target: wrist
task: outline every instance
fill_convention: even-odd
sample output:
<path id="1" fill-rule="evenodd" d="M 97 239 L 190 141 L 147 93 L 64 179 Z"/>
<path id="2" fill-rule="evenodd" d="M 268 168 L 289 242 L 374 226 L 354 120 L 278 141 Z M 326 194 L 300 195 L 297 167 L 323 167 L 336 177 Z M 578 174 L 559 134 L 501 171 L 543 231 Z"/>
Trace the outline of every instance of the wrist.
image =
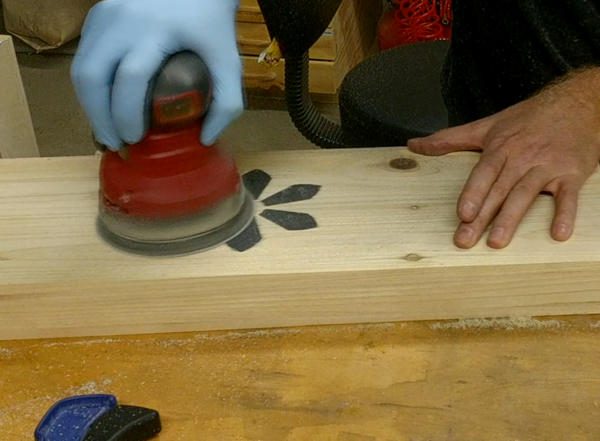
<path id="1" fill-rule="evenodd" d="M 550 95 L 559 95 L 565 98 L 570 98 L 573 102 L 594 113 L 600 118 L 600 67 L 587 67 L 574 70 L 561 77 L 556 81 L 547 86 L 544 90 L 549 92 Z"/>
<path id="2" fill-rule="evenodd" d="M 553 108 L 564 117 L 577 119 L 581 126 L 596 134 L 595 138 L 600 139 L 600 67 L 593 66 L 574 70 L 561 77 L 543 88 L 536 97 L 543 107 Z"/>

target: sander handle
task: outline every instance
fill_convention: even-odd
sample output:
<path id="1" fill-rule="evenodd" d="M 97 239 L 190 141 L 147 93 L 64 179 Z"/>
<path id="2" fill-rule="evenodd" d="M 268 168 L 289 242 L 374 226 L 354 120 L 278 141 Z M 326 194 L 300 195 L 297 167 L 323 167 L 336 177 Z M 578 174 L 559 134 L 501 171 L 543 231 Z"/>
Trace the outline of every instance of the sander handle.
<path id="1" fill-rule="evenodd" d="M 212 83 L 208 67 L 200 57 L 191 51 L 185 51 L 174 54 L 166 61 L 150 86 L 146 120 L 154 131 L 177 129 L 195 123 L 205 115 L 209 107 L 212 96 Z"/>

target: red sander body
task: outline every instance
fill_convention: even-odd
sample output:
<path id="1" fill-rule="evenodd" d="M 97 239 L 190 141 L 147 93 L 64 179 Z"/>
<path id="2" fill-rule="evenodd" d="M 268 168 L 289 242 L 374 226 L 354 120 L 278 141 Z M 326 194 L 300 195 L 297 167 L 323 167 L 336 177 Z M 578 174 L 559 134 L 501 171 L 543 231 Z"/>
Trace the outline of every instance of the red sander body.
<path id="1" fill-rule="evenodd" d="M 211 95 L 211 83 L 208 69 L 200 58 L 190 52 L 182 52 L 170 58 L 156 78 L 152 87 L 151 108 L 151 129 L 141 142 L 126 147 L 119 152 L 104 151 L 100 171 L 100 207 L 98 225 L 101 235 L 112 244 L 128 251 L 150 255 L 186 254 L 211 248 L 235 237 L 252 221 L 253 213 L 252 197 L 246 192 L 233 158 L 216 144 L 208 147 L 200 143 L 202 119 L 209 106 Z"/>

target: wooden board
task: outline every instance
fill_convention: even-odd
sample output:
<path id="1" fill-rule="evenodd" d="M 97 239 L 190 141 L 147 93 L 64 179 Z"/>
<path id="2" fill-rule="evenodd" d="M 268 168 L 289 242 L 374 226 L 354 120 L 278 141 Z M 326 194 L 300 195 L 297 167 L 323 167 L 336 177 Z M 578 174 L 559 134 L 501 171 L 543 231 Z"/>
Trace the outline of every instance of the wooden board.
<path id="1" fill-rule="evenodd" d="M 237 21 L 245 22 L 264 23 L 264 19 L 261 12 L 260 8 L 256 0 L 241 0 L 240 3 L 236 18 Z"/>
<path id="2" fill-rule="evenodd" d="M 271 42 L 266 25 L 258 23 L 237 22 L 237 37 L 240 53 L 244 55 L 251 55 L 258 56 Z M 309 56 L 311 60 L 319 60 L 332 61 L 336 59 L 336 43 L 332 30 L 327 30 L 312 47 L 309 52 Z"/>
<path id="3" fill-rule="evenodd" d="M 164 335 L 145 337 L 0 342 L 0 429 L 3 441 L 30 441 L 36 423 L 55 401 L 72 395 L 101 392 L 116 394 L 122 403 L 153 407 L 161 413 L 164 431 L 155 441 L 206 440 L 241 441 L 274 441 L 493 441 L 502 440 L 553 441 L 600 439 L 600 383 L 598 341 L 600 334 L 600 316 L 584 318 L 539 320 L 531 319 L 343 326 L 261 331 Z"/>
<path id="4" fill-rule="evenodd" d="M 242 56 L 241 59 L 243 64 L 244 76 L 244 86 L 251 89 L 258 89 L 283 91 L 285 88 L 285 59 L 273 66 L 258 62 L 258 57 L 254 56 Z M 312 94 L 336 94 L 339 83 L 335 79 L 336 66 L 334 62 L 311 60 L 309 67 L 310 71 L 309 82 L 309 87 Z"/>
<path id="5" fill-rule="evenodd" d="M 39 154 L 30 113 L 19 70 L 12 40 L 9 36 L 0 35 L 0 154 L 2 158 L 37 157 Z"/>
<path id="6" fill-rule="evenodd" d="M 383 3 L 370 0 L 344 0 L 341 5 L 332 23 L 332 29 L 336 39 L 337 58 L 336 63 L 336 78 L 339 86 L 348 72 L 364 59 L 378 51 L 376 35 L 378 22 L 382 12 Z"/>
<path id="7" fill-rule="evenodd" d="M 321 191 L 312 199 L 267 208 L 309 213 L 318 224 L 318 228 L 291 232 L 257 215 L 263 241 L 243 254 L 224 246 L 205 253 L 175 258 L 136 257 L 113 249 L 98 237 L 95 228 L 98 159 L 91 157 L 0 160 L 0 339 L 224 329 L 513 315 L 583 314 L 600 312 L 600 183 L 598 175 L 593 176 L 581 195 L 581 208 L 575 236 L 567 243 L 555 243 L 547 236 L 553 207 L 550 197 L 541 197 L 523 223 L 512 246 L 500 252 L 481 244 L 469 252 L 453 247 L 452 234 L 456 225 L 455 202 L 464 181 L 477 158 L 477 154 L 457 154 L 439 158 L 417 157 L 400 148 L 354 150 L 265 152 L 238 156 L 241 170 L 263 169 L 273 177 L 261 199 L 296 184 L 321 185 Z M 401 156 L 416 161 L 416 168 L 403 170 L 390 167 L 390 161 Z M 258 201 L 257 214 L 266 208 Z"/>
<path id="8" fill-rule="evenodd" d="M 336 94 L 346 74 L 355 66 L 367 57 L 376 52 L 376 28 L 381 12 L 381 4 L 370 0 L 343 0 L 329 27 L 309 51 L 310 60 L 309 89 L 315 101 L 330 101 L 337 98 Z M 284 90 L 283 62 L 274 68 L 257 64 L 257 55 L 268 45 L 270 40 L 257 0 L 243 0 L 240 4 L 237 19 L 238 44 L 243 57 L 245 87 L 249 89 L 268 89 L 277 94 Z"/>

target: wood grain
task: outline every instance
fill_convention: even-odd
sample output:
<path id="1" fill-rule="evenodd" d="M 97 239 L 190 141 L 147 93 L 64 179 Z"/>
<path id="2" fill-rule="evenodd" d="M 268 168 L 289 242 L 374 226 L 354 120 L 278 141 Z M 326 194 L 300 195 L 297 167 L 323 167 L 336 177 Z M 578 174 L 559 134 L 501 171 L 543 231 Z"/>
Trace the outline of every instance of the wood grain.
<path id="1" fill-rule="evenodd" d="M 597 345 L 600 334 L 600 316 L 581 318 L 530 319 L 342 326 L 258 331 L 13 342 L 0 342 L 0 429 L 3 441 L 27 441 L 43 414 L 55 401 L 76 394 L 103 392 L 116 394 L 122 403 L 156 408 L 162 415 L 163 431 L 156 441 L 198 440 L 265 441 L 489 441 L 522 440 L 533 441 L 600 440 L 600 377 Z"/>
<path id="2" fill-rule="evenodd" d="M 0 96 L 2 109 L 0 113 L 0 158 L 38 157 L 39 153 L 26 96 L 23 87 L 12 40 L 10 36 L 0 35 Z"/>
<path id="3" fill-rule="evenodd" d="M 245 86 L 251 89 L 258 89 L 282 91 L 285 89 L 285 60 L 281 60 L 277 65 L 272 66 L 262 63 L 258 63 L 258 56 L 241 56 L 244 73 L 244 82 Z M 309 63 L 310 74 L 309 81 L 309 87 L 312 94 L 335 94 L 339 86 L 335 76 L 335 63 L 330 61 L 325 61 L 311 60 Z"/>
<path id="4" fill-rule="evenodd" d="M 550 197 L 540 197 L 517 233 L 514 243 L 503 251 L 490 250 L 483 243 L 466 252 L 452 245 L 452 234 L 456 225 L 455 200 L 478 155 L 467 153 L 438 158 L 417 157 L 400 148 L 354 150 L 265 152 L 238 156 L 241 170 L 263 169 L 274 177 L 263 197 L 295 184 L 315 184 L 323 187 L 313 199 L 268 208 L 310 213 L 318 221 L 318 229 L 290 232 L 262 218 L 257 218 L 264 240 L 247 252 L 239 253 L 225 247 L 185 257 L 153 258 L 133 256 L 113 249 L 96 235 L 98 158 L 91 157 L 0 160 L 0 338 L 4 339 L 221 329 L 514 315 L 551 315 L 600 313 L 600 233 L 596 225 L 600 214 L 600 181 L 595 174 L 582 192 L 580 214 L 575 235 L 568 243 L 556 243 L 547 235 L 554 205 Z M 417 168 L 399 171 L 388 164 L 398 156 L 416 160 Z"/>
<path id="5" fill-rule="evenodd" d="M 237 22 L 237 36 L 240 53 L 244 55 L 252 55 L 257 56 L 269 45 L 271 40 L 266 25 L 258 23 L 244 22 Z M 336 59 L 336 45 L 334 36 L 332 31 L 328 30 L 323 35 L 313 46 L 308 53 L 311 60 L 319 60 L 332 61 Z"/>
<path id="6" fill-rule="evenodd" d="M 343 0 L 329 27 L 309 51 L 310 62 L 309 89 L 316 101 L 330 101 L 336 94 L 346 75 L 354 66 L 376 51 L 376 28 L 381 11 L 381 4 L 370 0 Z M 270 40 L 257 0 L 242 0 L 237 16 L 238 44 L 241 52 L 244 66 L 244 85 L 250 89 L 269 89 L 276 93 L 284 90 L 284 63 L 271 67 L 257 64 L 257 55 L 269 44 Z"/>

